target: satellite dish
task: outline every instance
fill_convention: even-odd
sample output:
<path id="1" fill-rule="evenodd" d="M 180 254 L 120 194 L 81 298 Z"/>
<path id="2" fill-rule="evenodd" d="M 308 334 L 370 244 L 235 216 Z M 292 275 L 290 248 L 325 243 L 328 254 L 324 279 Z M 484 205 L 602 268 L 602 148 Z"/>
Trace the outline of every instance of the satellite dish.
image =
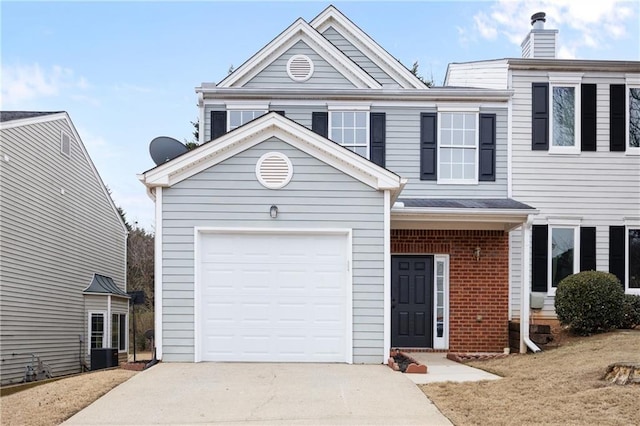
<path id="1" fill-rule="evenodd" d="M 161 136 L 155 138 L 150 142 L 149 149 L 151 156 L 156 165 L 161 165 L 183 154 L 188 151 L 187 147 L 177 140 L 170 137 Z"/>

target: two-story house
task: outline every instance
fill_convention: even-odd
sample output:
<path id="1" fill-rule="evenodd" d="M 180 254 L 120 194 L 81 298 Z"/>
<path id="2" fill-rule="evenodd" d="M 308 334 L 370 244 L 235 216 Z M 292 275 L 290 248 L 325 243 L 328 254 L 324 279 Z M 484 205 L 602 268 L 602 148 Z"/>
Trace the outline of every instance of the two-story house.
<path id="1" fill-rule="evenodd" d="M 309 22 L 299 19 L 219 83 L 204 83 L 196 89 L 199 104 L 201 146 L 139 175 L 156 204 L 156 343 L 158 356 L 165 361 L 268 361 L 386 363 L 391 347 L 462 351 L 502 351 L 508 344 L 509 294 L 509 232 L 527 222 L 536 210 L 509 197 L 510 89 L 428 87 L 332 5 Z"/>
<path id="2" fill-rule="evenodd" d="M 565 276 L 584 270 L 610 271 L 619 278 L 627 294 L 640 294 L 640 61 L 562 60 L 556 58 L 557 30 L 545 29 L 545 13 L 532 15 L 532 28 L 522 44 L 522 58 L 449 64 L 445 85 L 479 87 L 514 91 L 508 115 L 509 163 L 508 195 L 537 208 L 540 213 L 510 235 L 511 316 L 517 320 L 524 311 L 523 324 L 529 320 L 543 322 L 555 319 L 554 296 L 557 285 Z"/>
<path id="3" fill-rule="evenodd" d="M 63 112 L 1 111 L 0 116 L 0 377 L 2 385 L 36 378 L 37 357 L 48 366 L 46 374 L 40 374 L 38 378 L 78 373 L 90 365 L 90 353 L 93 348 L 117 348 L 120 361 L 126 361 L 128 346 L 128 296 L 126 292 L 126 249 L 127 229 L 67 113 Z"/>

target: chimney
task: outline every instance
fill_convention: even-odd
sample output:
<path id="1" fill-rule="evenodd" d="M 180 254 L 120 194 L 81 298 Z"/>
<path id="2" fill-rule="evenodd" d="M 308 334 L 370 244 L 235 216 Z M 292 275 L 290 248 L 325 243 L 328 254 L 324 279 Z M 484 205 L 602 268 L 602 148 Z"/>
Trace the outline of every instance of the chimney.
<path id="1" fill-rule="evenodd" d="M 558 30 L 545 29 L 546 15 L 543 11 L 531 15 L 531 21 L 532 29 L 521 44 L 523 58 L 544 59 L 556 59 L 556 45 Z"/>

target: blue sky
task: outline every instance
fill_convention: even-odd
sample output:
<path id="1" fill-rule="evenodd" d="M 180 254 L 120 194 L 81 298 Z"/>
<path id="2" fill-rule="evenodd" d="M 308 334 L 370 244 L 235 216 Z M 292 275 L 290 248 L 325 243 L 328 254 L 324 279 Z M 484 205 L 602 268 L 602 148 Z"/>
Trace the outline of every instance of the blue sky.
<path id="1" fill-rule="evenodd" d="M 278 2 L 159 2 L 7 2 L 0 2 L 1 26 L 1 109 L 6 110 L 64 110 L 68 112 L 104 181 L 111 190 L 116 204 L 124 208 L 130 222 L 136 222 L 149 230 L 153 230 L 153 204 L 135 175 L 153 167 L 147 146 L 155 136 L 166 135 L 182 141 L 192 138 L 190 121 L 197 119 L 195 88 L 203 82 L 218 82 L 225 77 L 230 66 L 239 66 L 299 17 L 309 21 L 331 3 L 316 1 Z M 538 11 L 547 11 L 547 28 L 559 29 L 558 52 L 562 58 L 640 60 L 640 2 L 608 0 L 500 0 L 494 1 L 333 2 L 335 6 L 407 67 L 419 60 L 421 74 L 441 85 L 447 63 L 520 56 L 520 43 L 530 28 L 529 16 Z"/>

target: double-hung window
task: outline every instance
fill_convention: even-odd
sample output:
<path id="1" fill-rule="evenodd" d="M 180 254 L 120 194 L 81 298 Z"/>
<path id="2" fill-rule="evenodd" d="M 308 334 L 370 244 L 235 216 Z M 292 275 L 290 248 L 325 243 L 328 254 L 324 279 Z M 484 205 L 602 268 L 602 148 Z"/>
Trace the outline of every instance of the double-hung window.
<path id="1" fill-rule="evenodd" d="M 265 114 L 268 110 L 252 110 L 245 110 L 241 109 L 237 110 L 228 110 L 228 131 L 234 130 L 234 129 L 243 125 Z"/>
<path id="2" fill-rule="evenodd" d="M 579 238 L 580 234 L 578 226 L 553 225 L 549 227 L 548 250 L 548 280 L 550 293 L 555 293 L 558 283 L 568 276 L 580 271 L 579 255 L 580 243 Z"/>
<path id="3" fill-rule="evenodd" d="M 126 314 L 112 314 L 111 333 L 111 347 L 116 348 L 121 352 L 127 351 L 127 325 Z"/>
<path id="4" fill-rule="evenodd" d="M 106 335 L 105 312 L 89 312 L 89 334 L 89 350 L 91 349 L 102 348 L 106 346 Z"/>
<path id="5" fill-rule="evenodd" d="M 627 152 L 630 154 L 640 154 L 640 85 L 636 86 L 628 86 L 627 95 L 627 105 L 628 119 L 626 123 L 627 127 Z"/>
<path id="6" fill-rule="evenodd" d="M 438 177 L 438 183 L 450 183 L 473 184 L 478 183 L 478 112 L 439 112 Z"/>
<path id="7" fill-rule="evenodd" d="M 549 152 L 554 153 L 560 153 L 575 154 L 580 152 L 580 132 L 581 128 L 580 117 L 581 94 L 580 85 L 582 75 L 550 75 L 550 94 L 549 98 L 550 124 L 549 128 L 550 136 L 550 147 Z"/>
<path id="8" fill-rule="evenodd" d="M 366 158 L 369 157 L 369 110 L 329 110 L 329 139 Z"/>

